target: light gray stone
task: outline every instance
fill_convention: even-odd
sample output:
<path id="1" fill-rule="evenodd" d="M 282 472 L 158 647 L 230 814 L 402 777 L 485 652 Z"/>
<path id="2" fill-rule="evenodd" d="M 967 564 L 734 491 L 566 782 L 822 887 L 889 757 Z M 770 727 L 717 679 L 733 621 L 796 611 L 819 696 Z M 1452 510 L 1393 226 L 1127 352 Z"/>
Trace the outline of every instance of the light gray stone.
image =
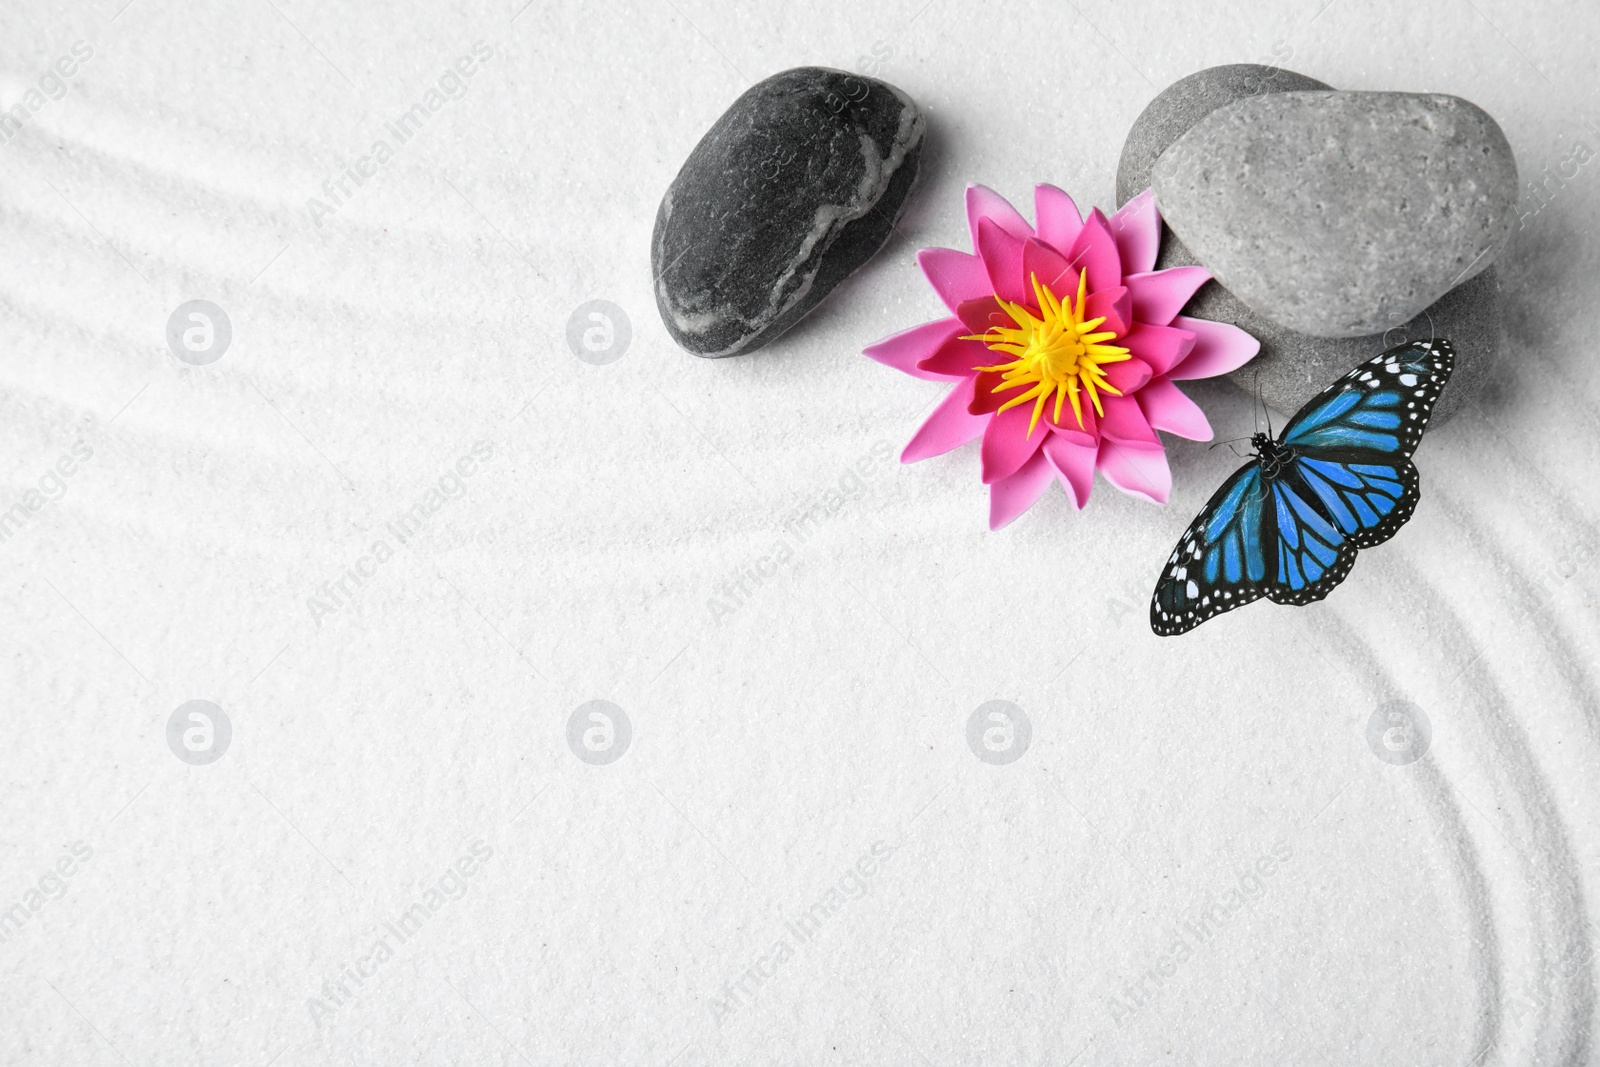
<path id="1" fill-rule="evenodd" d="M 925 130 L 924 118 L 911 98 L 886 82 L 837 70 L 809 66 L 782 72 L 752 86 L 721 116 L 693 150 L 661 201 L 653 233 L 652 256 L 658 311 L 676 343 L 698 356 L 717 358 L 755 351 L 787 330 L 882 247 L 905 206 L 916 176 Z"/>
<path id="2" fill-rule="evenodd" d="M 1508 240 L 1515 220 L 1517 177 L 1511 148 L 1493 118 L 1464 99 L 1436 94 L 1294 91 L 1250 96 L 1212 111 L 1170 145 L 1156 162 L 1151 180 L 1164 219 L 1225 287 L 1257 313 L 1298 333 L 1356 339 L 1406 323 L 1462 282 L 1484 270 Z"/>
<path id="3" fill-rule="evenodd" d="M 1493 266 L 1456 287 L 1415 318 L 1386 332 L 1353 338 L 1326 338 L 1295 332 L 1259 316 L 1217 281 L 1205 283 L 1183 310 L 1188 316 L 1235 324 L 1260 341 L 1260 353 L 1228 378 L 1285 416 L 1292 416 L 1310 399 L 1348 370 L 1386 349 L 1408 341 L 1441 338 L 1451 340 L 1456 352 L 1456 368 L 1434 411 L 1430 425 L 1441 426 L 1480 392 L 1501 354 L 1504 342 L 1498 278 Z M 1195 264 L 1196 259 L 1179 238 L 1165 231 L 1156 269 Z"/>
<path id="4" fill-rule="evenodd" d="M 1158 157 L 1177 139 L 1214 110 L 1244 98 L 1270 92 L 1332 89 L 1325 83 L 1287 69 L 1253 64 L 1232 64 L 1203 69 L 1168 86 L 1149 103 L 1131 126 L 1120 156 L 1116 183 L 1118 204 L 1125 203 L 1151 186 L 1151 172 Z"/>
<path id="5" fill-rule="evenodd" d="M 1495 269 L 1491 267 L 1447 294 L 1417 318 L 1388 333 L 1355 338 L 1331 339 L 1295 332 L 1259 316 L 1215 280 L 1203 286 L 1185 309 L 1188 315 L 1236 324 L 1261 341 L 1261 353 L 1229 378 L 1288 417 L 1340 375 L 1394 343 L 1433 336 L 1452 339 L 1457 351 L 1456 370 L 1434 413 L 1433 426 L 1438 427 L 1476 395 L 1503 351 L 1503 327 Z M 1131 128 L 1119 164 L 1117 192 L 1121 204 L 1150 186 L 1150 170 L 1156 158 L 1194 124 L 1219 107 L 1264 92 L 1330 88 L 1317 80 L 1283 69 L 1243 64 L 1205 69 L 1174 83 L 1154 98 Z M 1157 265 L 1160 269 L 1197 263 L 1195 256 L 1165 226 Z"/>

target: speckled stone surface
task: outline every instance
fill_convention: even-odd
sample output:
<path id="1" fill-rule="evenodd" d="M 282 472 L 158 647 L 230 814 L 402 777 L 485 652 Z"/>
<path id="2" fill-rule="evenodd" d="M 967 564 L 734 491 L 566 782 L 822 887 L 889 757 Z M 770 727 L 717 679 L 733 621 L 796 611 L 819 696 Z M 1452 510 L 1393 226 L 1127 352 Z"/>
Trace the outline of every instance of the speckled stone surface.
<path id="1" fill-rule="evenodd" d="M 1151 181 L 1166 222 L 1224 285 L 1258 314 L 1298 332 L 1345 339 L 1378 333 L 1412 319 L 1458 284 L 1485 269 L 1508 240 L 1515 221 L 1518 177 L 1510 147 L 1494 118 L 1464 99 L 1437 94 L 1296 91 L 1255 95 L 1214 110 L 1169 146 L 1156 162 Z"/>
<path id="2" fill-rule="evenodd" d="M 1503 347 L 1503 323 L 1496 272 L 1493 266 L 1456 287 L 1416 317 L 1389 331 L 1353 338 L 1326 338 L 1301 333 L 1277 325 L 1257 314 L 1216 281 L 1206 283 L 1184 309 L 1186 315 L 1235 324 L 1260 340 L 1260 353 L 1228 377 L 1284 415 L 1290 415 L 1348 369 L 1393 345 L 1437 337 L 1451 340 L 1457 353 L 1453 376 L 1435 408 L 1431 422 L 1435 428 L 1443 424 L 1481 390 Z M 1169 230 L 1164 235 L 1156 269 L 1193 264 L 1198 260 Z"/>
<path id="3" fill-rule="evenodd" d="M 1302 90 L 1325 90 L 1333 88 L 1317 79 L 1283 68 L 1253 64 L 1232 64 L 1206 68 L 1176 81 L 1157 95 L 1132 124 L 1122 149 L 1117 174 L 1117 198 L 1120 205 L 1151 186 L 1151 173 L 1158 157 L 1183 134 L 1217 108 L 1263 93 Z"/>
<path id="4" fill-rule="evenodd" d="M 750 87 L 716 122 L 691 153 L 660 202 L 651 244 L 656 303 L 669 333 L 686 350 L 709 359 L 752 352 L 769 343 L 804 316 L 885 243 L 907 201 L 916 176 L 925 127 L 924 117 L 909 96 L 884 81 L 828 68 L 808 67 L 781 72 Z"/>

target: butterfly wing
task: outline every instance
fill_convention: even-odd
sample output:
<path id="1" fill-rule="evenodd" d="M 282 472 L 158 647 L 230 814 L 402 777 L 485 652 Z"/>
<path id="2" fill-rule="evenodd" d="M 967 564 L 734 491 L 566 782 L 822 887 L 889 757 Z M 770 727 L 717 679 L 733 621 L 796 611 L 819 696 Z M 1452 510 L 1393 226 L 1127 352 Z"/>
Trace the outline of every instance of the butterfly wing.
<path id="1" fill-rule="evenodd" d="M 1268 508 L 1268 485 L 1254 461 L 1238 470 L 1213 495 L 1175 547 L 1153 596 L 1150 613 L 1151 629 L 1161 637 L 1183 633 L 1216 615 L 1266 595 L 1273 575 L 1271 549 L 1275 536 L 1275 516 Z"/>
<path id="2" fill-rule="evenodd" d="M 1292 474 L 1284 474 L 1269 483 L 1270 506 L 1275 520 L 1273 543 L 1273 580 L 1264 587 L 1265 596 L 1278 603 L 1301 605 L 1322 599 L 1345 578 L 1355 561 L 1357 548 L 1352 539 L 1313 502 L 1317 499 L 1305 491 Z"/>
<path id="3" fill-rule="evenodd" d="M 1441 339 L 1408 343 L 1388 350 L 1352 369 L 1305 405 L 1286 425 L 1280 443 L 1301 453 L 1312 452 L 1331 458 L 1345 456 L 1409 459 L 1420 442 L 1431 413 L 1453 370 L 1454 354 L 1450 342 Z"/>
<path id="4" fill-rule="evenodd" d="M 1343 461 L 1312 455 L 1296 456 L 1281 482 L 1308 501 L 1313 502 L 1322 515 L 1338 529 L 1353 550 L 1372 547 L 1389 539 L 1411 516 L 1421 496 L 1418 472 L 1409 459 L 1365 457 L 1366 462 Z"/>
<path id="5" fill-rule="evenodd" d="M 1356 367 L 1301 409 L 1285 429 L 1281 443 L 1295 455 L 1279 480 L 1311 504 L 1342 534 L 1353 551 L 1385 542 L 1410 518 L 1420 497 L 1419 476 L 1410 460 L 1453 369 L 1454 353 L 1449 341 L 1435 340 L 1397 346 Z"/>

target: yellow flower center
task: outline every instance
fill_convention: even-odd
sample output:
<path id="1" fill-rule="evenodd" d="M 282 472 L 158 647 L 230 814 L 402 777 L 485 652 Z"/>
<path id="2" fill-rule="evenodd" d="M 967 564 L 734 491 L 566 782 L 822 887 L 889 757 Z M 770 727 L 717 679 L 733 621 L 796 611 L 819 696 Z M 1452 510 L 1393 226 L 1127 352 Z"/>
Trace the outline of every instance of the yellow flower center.
<path id="1" fill-rule="evenodd" d="M 1105 343 L 1118 337 L 1116 331 L 1098 331 L 1106 316 L 1085 320 L 1087 272 L 1080 272 L 1077 300 L 1060 300 L 1034 275 L 1029 275 L 1040 311 L 1037 317 L 1027 307 L 995 298 L 1016 325 L 992 327 L 982 335 L 967 335 L 961 339 L 983 341 L 989 349 L 1013 357 L 1007 362 L 975 369 L 1002 374 L 1002 381 L 991 392 L 1023 391 L 1005 401 L 999 411 L 1033 401 L 1034 409 L 1028 432 L 1030 437 L 1053 396 L 1055 422 L 1060 422 L 1064 403 L 1070 403 L 1079 427 L 1083 427 L 1082 395 L 1086 394 L 1098 414 L 1104 415 L 1099 392 L 1123 395 L 1106 380 L 1103 365 L 1131 359 L 1128 349 Z"/>

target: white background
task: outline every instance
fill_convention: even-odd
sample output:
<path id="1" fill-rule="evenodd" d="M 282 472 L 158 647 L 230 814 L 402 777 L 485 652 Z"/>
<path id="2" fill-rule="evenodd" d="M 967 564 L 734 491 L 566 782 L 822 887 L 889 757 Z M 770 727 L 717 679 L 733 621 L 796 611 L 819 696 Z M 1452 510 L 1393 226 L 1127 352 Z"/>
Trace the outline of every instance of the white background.
<path id="1" fill-rule="evenodd" d="M 93 856 L 0 946 L 0 1059 L 9 1064 L 660 1064 L 1597 1063 L 1593 944 L 1600 812 L 1595 580 L 1598 166 L 1580 168 L 1501 258 L 1510 344 L 1487 395 L 1422 444 L 1423 504 L 1400 537 L 1365 556 L 1330 601 L 1299 610 L 1260 603 L 1173 640 L 1150 635 L 1144 605 L 1171 543 L 1236 461 L 1226 450 L 1172 441 L 1173 504 L 1162 510 L 1098 486 L 1082 514 L 1057 489 L 1005 532 L 989 533 L 975 447 L 910 467 L 874 461 L 859 490 L 830 511 L 828 494 L 862 458 L 903 445 L 940 391 L 859 356 L 868 342 L 943 313 L 912 261 L 918 246 L 966 246 L 961 189 L 982 181 L 1025 206 L 1039 180 L 1109 209 L 1123 135 L 1158 89 L 1203 66 L 1271 57 L 1341 88 L 1454 92 L 1498 117 L 1528 178 L 1599 142 L 1593 7 L 1471 2 L 894 4 L 427 4 L 10 3 L 0 15 L 0 106 L 11 106 L 81 39 L 95 54 L 0 152 L 0 467 L 8 509 L 80 441 L 94 453 L 0 550 L 0 910 L 22 900 L 76 840 Z M 924 180 L 895 240 L 788 337 L 752 357 L 703 362 L 670 344 L 650 297 L 649 235 L 659 197 L 700 135 L 751 81 L 802 63 L 854 68 L 888 52 L 878 70 L 928 109 Z M 454 99 L 318 227 L 307 203 L 481 40 L 493 51 Z M 318 1020 L 307 1005 L 480 839 L 494 855 L 348 1002 Z M 317 619 L 309 606 L 480 440 L 494 453 L 345 607 Z M 1292 856 L 1128 1018 L 1113 1007 L 1201 913 L 1276 845 Z M 891 857 L 726 1018 L 715 1005 L 878 841 Z M 1031 747 L 1006 767 L 979 762 L 964 740 L 968 715 L 990 699 L 1014 700 L 1032 723 Z M 168 315 L 195 297 L 226 309 L 234 340 L 217 363 L 189 367 L 166 347 Z M 591 767 L 567 748 L 568 715 L 596 697 L 625 709 L 634 740 L 617 763 Z M 167 717 L 192 698 L 222 705 L 234 736 L 218 762 L 190 767 L 167 748 Z M 1368 749 L 1367 719 L 1392 698 L 1424 708 L 1434 735 L 1422 761 L 1393 767 Z M 632 343 L 606 367 L 579 362 L 565 341 L 569 315 L 596 297 L 625 309 Z M 1251 400 L 1221 381 L 1192 388 L 1222 437 L 1249 432 Z M 707 603 L 788 537 L 793 550 L 716 619 Z M 818 502 L 825 516 L 797 540 L 783 524 Z"/>

